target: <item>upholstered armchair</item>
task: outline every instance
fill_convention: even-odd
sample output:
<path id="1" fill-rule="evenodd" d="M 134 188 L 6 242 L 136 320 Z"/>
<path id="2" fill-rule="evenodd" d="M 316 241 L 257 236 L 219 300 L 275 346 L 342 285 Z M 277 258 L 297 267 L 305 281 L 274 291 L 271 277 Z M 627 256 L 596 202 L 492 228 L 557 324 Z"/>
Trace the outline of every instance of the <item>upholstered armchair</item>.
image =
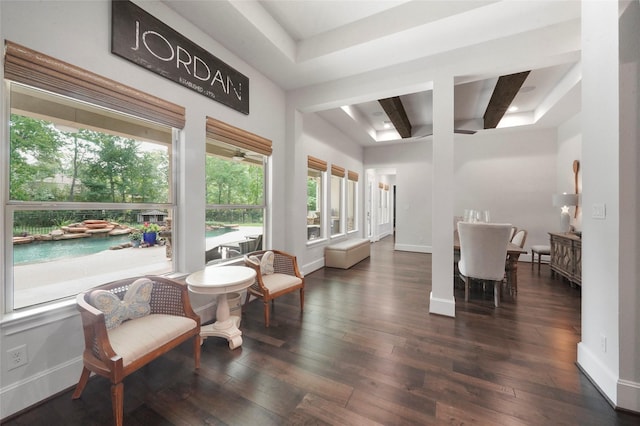
<path id="1" fill-rule="evenodd" d="M 272 308 L 276 298 L 294 291 L 299 290 L 300 294 L 300 311 L 303 312 L 304 302 L 304 278 L 298 268 L 296 257 L 288 253 L 276 250 L 259 251 L 248 254 L 244 256 L 245 265 L 256 270 L 256 280 L 254 284 L 247 289 L 247 294 L 244 306 L 246 306 L 251 294 L 262 300 L 264 304 L 264 309 L 265 327 L 270 327 L 270 311 L 269 302 L 271 301 Z"/>
<path id="2" fill-rule="evenodd" d="M 480 223 L 458 222 L 458 228 L 460 243 L 460 260 L 458 264 L 459 273 L 465 284 L 465 301 L 469 301 L 469 287 L 471 279 L 494 282 L 494 305 L 498 308 L 500 301 L 500 291 L 505 272 L 505 261 L 511 228 L 511 224 Z"/>
<path id="3" fill-rule="evenodd" d="M 84 331 L 85 347 L 83 354 L 83 369 L 72 399 L 79 399 L 92 372 L 110 380 L 113 416 L 115 425 L 123 425 L 123 402 L 124 396 L 123 379 L 151 361 L 189 339 L 193 339 L 195 367 L 199 369 L 200 359 L 200 319 L 191 308 L 186 285 L 163 277 L 149 276 L 120 280 L 100 286 L 78 295 L 76 299 L 77 308 L 80 312 Z"/>

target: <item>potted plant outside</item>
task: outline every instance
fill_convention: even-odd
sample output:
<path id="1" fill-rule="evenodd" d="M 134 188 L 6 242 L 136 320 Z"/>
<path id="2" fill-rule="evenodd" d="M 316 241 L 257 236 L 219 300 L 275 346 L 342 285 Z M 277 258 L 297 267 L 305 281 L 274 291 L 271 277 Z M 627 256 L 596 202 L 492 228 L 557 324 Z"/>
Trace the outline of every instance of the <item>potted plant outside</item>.
<path id="1" fill-rule="evenodd" d="M 129 237 L 133 247 L 139 247 L 140 244 L 142 239 L 142 234 L 139 230 L 134 230 L 130 233 Z"/>
<path id="2" fill-rule="evenodd" d="M 142 228 L 143 240 L 147 245 L 152 246 L 156 244 L 157 234 L 160 230 L 159 224 L 153 223 L 145 222 Z"/>

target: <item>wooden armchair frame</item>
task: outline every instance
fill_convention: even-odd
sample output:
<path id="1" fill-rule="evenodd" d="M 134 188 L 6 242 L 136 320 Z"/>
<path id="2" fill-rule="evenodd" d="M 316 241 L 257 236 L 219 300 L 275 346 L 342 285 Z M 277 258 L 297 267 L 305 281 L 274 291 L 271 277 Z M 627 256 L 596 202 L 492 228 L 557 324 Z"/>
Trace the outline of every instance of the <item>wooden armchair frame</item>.
<path id="1" fill-rule="evenodd" d="M 123 379 L 143 366 L 193 337 L 193 346 L 195 365 L 196 370 L 200 365 L 200 318 L 193 310 L 190 303 L 186 285 L 167 278 L 152 276 L 146 276 L 154 283 L 150 302 L 151 314 L 164 314 L 187 317 L 195 321 L 194 327 L 152 351 L 131 362 L 125 366 L 122 357 L 115 352 L 109 340 L 109 333 L 106 326 L 104 313 L 89 304 L 89 296 L 92 291 L 100 289 L 109 291 L 118 296 L 121 300 L 131 284 L 140 277 L 131 278 L 115 281 L 92 289 L 86 292 L 78 294 L 76 298 L 77 308 L 80 312 L 83 325 L 85 344 L 83 355 L 83 371 L 71 399 L 79 399 L 89 379 L 91 372 L 107 378 L 111 381 L 111 394 L 114 423 L 119 426 L 123 424 L 123 400 L 124 394 Z"/>
<path id="2" fill-rule="evenodd" d="M 265 328 L 270 326 L 270 311 L 269 302 L 271 301 L 272 308 L 276 298 L 294 291 L 299 290 L 300 294 L 300 311 L 303 312 L 304 304 L 304 278 L 298 268 L 296 256 L 290 254 L 282 251 L 275 250 L 271 250 L 274 254 L 274 274 L 281 274 L 295 276 L 301 280 L 298 284 L 292 285 L 274 292 L 269 289 L 264 280 L 262 275 L 260 266 L 249 260 L 249 256 L 255 256 L 260 259 L 267 250 L 261 250 L 244 255 L 245 265 L 252 268 L 256 271 L 256 280 L 254 284 L 247 289 L 247 294 L 243 309 L 247 306 L 251 294 L 263 301 L 264 305 Z"/>

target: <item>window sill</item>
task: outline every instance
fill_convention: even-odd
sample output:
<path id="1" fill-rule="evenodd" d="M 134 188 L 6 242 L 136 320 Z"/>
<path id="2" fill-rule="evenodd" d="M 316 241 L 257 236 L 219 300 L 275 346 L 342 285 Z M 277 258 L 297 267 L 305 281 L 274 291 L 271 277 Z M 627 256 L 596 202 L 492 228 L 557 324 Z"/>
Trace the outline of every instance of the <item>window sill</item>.
<path id="1" fill-rule="evenodd" d="M 315 246 L 320 245 L 327 242 L 327 239 L 325 238 L 316 238 L 318 239 L 308 240 L 306 244 L 308 246 L 306 247 L 311 247 Z"/>
<path id="2" fill-rule="evenodd" d="M 0 319 L 0 327 L 4 336 L 7 336 L 19 333 L 51 323 L 63 320 L 80 314 L 76 309 L 75 296 L 61 301 L 13 312 L 2 315 Z"/>

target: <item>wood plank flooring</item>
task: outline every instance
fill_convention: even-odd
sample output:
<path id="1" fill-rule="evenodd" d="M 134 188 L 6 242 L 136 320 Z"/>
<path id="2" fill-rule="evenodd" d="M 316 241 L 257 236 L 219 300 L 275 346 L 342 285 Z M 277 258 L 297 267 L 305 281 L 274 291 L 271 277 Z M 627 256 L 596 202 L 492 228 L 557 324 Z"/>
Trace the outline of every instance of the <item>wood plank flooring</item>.
<path id="1" fill-rule="evenodd" d="M 223 339 L 208 338 L 202 347 L 202 367 L 195 372 L 189 345 L 184 345 L 125 379 L 125 425 L 377 425 L 640 425 L 640 416 L 615 411 L 576 366 L 576 346 L 580 339 L 580 290 L 552 277 L 546 264 L 540 274 L 527 263 L 519 263 L 519 294 L 515 300 L 506 291 L 500 308 L 493 308 L 492 288 L 483 294 L 480 288 L 473 291 L 467 304 L 462 289 L 456 289 L 456 319 L 429 314 L 431 255 L 393 251 L 393 239 L 389 237 L 372 245 L 371 257 L 346 271 L 326 268 L 306 276 L 305 312 L 301 317 L 296 293 L 276 299 L 271 328 L 264 328 L 262 304 L 256 300 L 248 306 L 241 325 L 245 338 L 242 348 L 231 351 Z M 104 378 L 92 378 L 80 400 L 71 401 L 72 389 L 6 422 L 5 426 L 22 425 L 103 425 L 112 423 L 109 383 Z"/>

